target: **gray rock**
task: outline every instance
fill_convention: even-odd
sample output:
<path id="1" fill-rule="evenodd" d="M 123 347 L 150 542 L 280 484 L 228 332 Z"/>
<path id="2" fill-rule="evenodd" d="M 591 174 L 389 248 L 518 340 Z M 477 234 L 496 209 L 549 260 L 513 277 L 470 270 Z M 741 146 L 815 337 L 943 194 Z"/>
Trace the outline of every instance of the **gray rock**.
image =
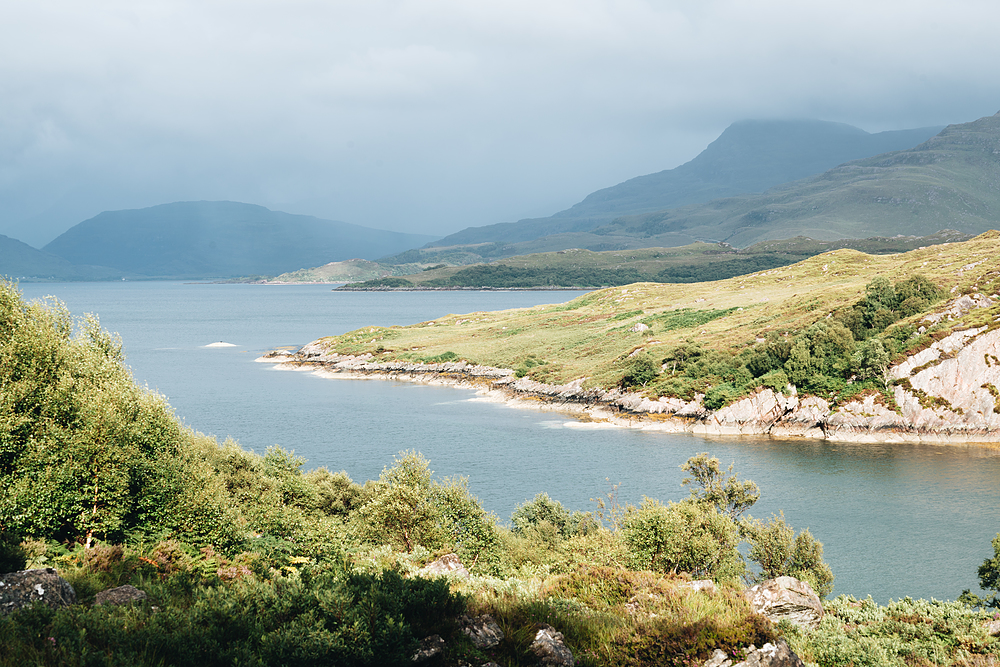
<path id="1" fill-rule="evenodd" d="M 132 604 L 147 599 L 147 593 L 130 585 L 125 585 L 99 592 L 95 597 L 94 606 L 107 605 L 116 606 Z"/>
<path id="2" fill-rule="evenodd" d="M 542 625 L 538 630 L 529 649 L 539 660 L 542 665 L 558 667 L 573 667 L 575 663 L 571 652 L 564 642 L 563 635 L 550 625 Z"/>
<path id="3" fill-rule="evenodd" d="M 440 636 L 435 634 L 421 640 L 420 649 L 412 656 L 412 661 L 416 663 L 422 663 L 437 657 L 443 653 L 446 643 Z"/>
<path id="4" fill-rule="evenodd" d="M 452 553 L 440 557 L 419 570 L 419 574 L 426 576 L 432 576 L 453 575 L 462 578 L 466 578 L 470 576 L 469 572 L 464 566 L 456 554 Z"/>
<path id="5" fill-rule="evenodd" d="M 804 662 L 794 653 L 783 639 L 779 639 L 775 644 L 767 643 L 759 649 L 751 651 L 744 661 L 737 663 L 732 667 L 804 667 Z"/>
<path id="6" fill-rule="evenodd" d="M 459 619 L 463 632 L 470 637 L 474 645 L 479 649 L 488 649 L 497 646 L 504 638 L 504 633 L 491 615 L 485 614 L 477 617 L 471 617 L 465 614 Z"/>
<path id="7" fill-rule="evenodd" d="M 0 575 L 0 614 L 6 614 L 39 602 L 51 607 L 60 607 L 76 604 L 77 600 L 75 592 L 71 585 L 51 568 L 27 570 Z"/>
<path id="8" fill-rule="evenodd" d="M 726 653 L 720 649 L 716 649 L 708 661 L 703 664 L 703 667 L 731 667 L 733 663 Z"/>
<path id="9" fill-rule="evenodd" d="M 716 593 L 717 591 L 714 581 L 709 579 L 704 580 L 694 580 L 680 584 L 679 588 L 705 592 L 712 594 Z"/>
<path id="10" fill-rule="evenodd" d="M 819 598 L 808 583 L 800 581 L 792 577 L 779 577 L 761 583 L 747 590 L 745 595 L 754 612 L 762 614 L 770 620 L 776 623 L 782 620 L 787 620 L 799 626 L 812 629 L 819 625 L 824 613 Z"/>
<path id="11" fill-rule="evenodd" d="M 988 635 L 993 636 L 1000 636 L 1000 617 L 986 623 L 984 627 Z"/>

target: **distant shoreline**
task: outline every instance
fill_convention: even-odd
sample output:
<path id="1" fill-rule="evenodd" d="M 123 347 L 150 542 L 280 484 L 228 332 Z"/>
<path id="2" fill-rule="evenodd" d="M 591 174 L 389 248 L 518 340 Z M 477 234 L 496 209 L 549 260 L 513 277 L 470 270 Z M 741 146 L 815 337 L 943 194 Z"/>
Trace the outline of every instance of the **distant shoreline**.
<path id="1" fill-rule="evenodd" d="M 787 397 L 767 389 L 714 412 L 705 408 L 697 398 L 692 401 L 670 398 L 650 399 L 640 394 L 599 388 L 583 389 L 580 381 L 562 385 L 551 385 L 516 376 L 513 370 L 471 365 L 464 362 L 433 364 L 394 362 L 384 363 L 372 362 L 368 356 L 324 355 L 314 341 L 295 353 L 274 351 L 257 358 L 257 362 L 272 363 L 285 370 L 311 371 L 324 378 L 352 380 L 365 379 L 389 380 L 472 389 L 485 399 L 510 406 L 564 414 L 583 423 L 676 434 L 684 433 L 704 437 L 741 437 L 812 441 L 818 440 L 862 444 L 914 444 L 967 445 L 990 448 L 1000 448 L 1000 430 L 967 430 L 943 428 L 924 428 L 887 418 L 886 411 L 870 400 L 854 401 L 825 416 L 817 414 L 817 397 L 792 395 Z"/>

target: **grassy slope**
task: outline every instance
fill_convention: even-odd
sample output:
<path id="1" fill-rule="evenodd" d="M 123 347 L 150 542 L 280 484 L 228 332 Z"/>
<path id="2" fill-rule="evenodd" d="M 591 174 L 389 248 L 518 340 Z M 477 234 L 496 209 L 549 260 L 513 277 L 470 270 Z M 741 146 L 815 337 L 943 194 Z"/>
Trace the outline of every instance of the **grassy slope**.
<path id="1" fill-rule="evenodd" d="M 996 225 L 996 213 L 1000 207 L 1000 114 L 964 124 L 949 126 L 937 136 L 912 149 L 849 162 L 812 179 L 777 187 L 764 194 L 718 200 L 707 204 L 619 219 L 596 233 L 656 237 L 663 234 L 689 234 L 698 238 L 724 240 L 740 247 L 768 239 L 800 235 L 828 239 L 905 233 L 925 235 L 946 227 L 977 234 Z"/>
<path id="2" fill-rule="evenodd" d="M 711 348 L 736 350 L 752 343 L 770 331 L 798 331 L 836 309 L 854 303 L 864 294 L 864 285 L 879 275 L 895 281 L 920 272 L 948 291 L 995 291 L 1000 265 L 997 249 L 1000 232 L 989 232 L 967 242 L 933 246 L 898 255 L 873 256 L 849 249 L 835 250 L 786 267 L 716 282 L 677 285 L 642 283 L 596 291 L 562 305 L 544 305 L 526 309 L 444 316 L 435 320 L 405 327 L 370 327 L 323 340 L 339 353 L 373 353 L 380 359 L 420 359 L 451 351 L 465 359 L 486 365 L 513 368 L 531 356 L 546 363 L 534 366 L 531 375 L 538 380 L 559 383 L 585 377 L 589 386 L 613 386 L 621 376 L 624 358 L 640 347 L 657 355 L 685 340 L 696 340 Z M 682 326 L 700 314 L 733 308 L 737 310 L 699 326 Z M 645 332 L 628 330 L 641 321 L 651 327 Z"/>
<path id="3" fill-rule="evenodd" d="M 281 274 L 266 282 L 271 283 L 337 283 L 363 281 L 393 276 L 408 275 L 422 270 L 423 266 L 410 264 L 392 265 L 361 259 L 353 259 L 345 261 L 333 262 L 317 267 L 298 270 Z"/>
<path id="4" fill-rule="evenodd" d="M 780 241 L 766 242 L 739 250 L 725 244 L 695 243 L 679 247 L 597 252 L 575 248 L 553 252 L 522 255 L 499 260 L 488 265 L 454 266 L 411 273 L 385 273 L 372 278 L 405 275 L 407 280 L 415 286 L 439 286 L 447 284 L 470 287 L 524 287 L 549 285 L 567 287 L 595 287 L 621 284 L 643 280 L 654 282 L 695 282 L 711 278 L 696 276 L 727 277 L 788 264 L 834 249 L 850 248 L 874 254 L 896 253 L 945 242 L 968 239 L 967 235 L 943 233 L 925 237 L 850 239 L 835 241 L 818 241 L 801 237 Z M 513 285 L 484 282 L 489 277 L 471 270 L 478 266 L 506 267 L 525 272 L 524 284 Z M 624 276 L 629 269 L 639 276 L 614 282 L 612 272 L 620 272 Z M 594 280 L 586 281 L 586 272 L 594 272 Z M 325 266 L 310 273 L 314 276 Z"/>

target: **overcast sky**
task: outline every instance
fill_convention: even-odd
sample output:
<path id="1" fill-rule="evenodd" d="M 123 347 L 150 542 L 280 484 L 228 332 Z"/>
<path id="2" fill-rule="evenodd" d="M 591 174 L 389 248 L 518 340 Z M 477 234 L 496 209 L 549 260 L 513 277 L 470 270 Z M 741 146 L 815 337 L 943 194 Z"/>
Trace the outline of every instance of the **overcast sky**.
<path id="1" fill-rule="evenodd" d="M 573 204 L 595 189 L 687 162 L 734 121 L 747 118 L 816 118 L 844 122 L 872 131 L 965 122 L 1000 111 L 1000 4 L 992 1 L 618 0 L 170 0 L 0 0 L 0 232 L 38 246 L 101 210 L 143 207 L 178 200 L 227 199 L 381 228 L 443 235 L 462 228 L 550 214 Z"/>

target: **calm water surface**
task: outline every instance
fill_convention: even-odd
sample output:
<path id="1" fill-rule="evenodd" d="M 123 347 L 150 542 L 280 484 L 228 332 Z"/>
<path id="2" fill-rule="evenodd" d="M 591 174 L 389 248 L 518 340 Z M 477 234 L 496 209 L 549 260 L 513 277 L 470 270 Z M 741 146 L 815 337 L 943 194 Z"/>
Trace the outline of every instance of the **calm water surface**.
<path id="1" fill-rule="evenodd" d="M 606 493 L 612 483 L 620 483 L 620 500 L 637 503 L 644 495 L 665 500 L 685 497 L 679 465 L 694 454 L 706 450 L 761 486 L 762 499 L 751 512 L 761 518 L 782 510 L 789 523 L 799 529 L 808 527 L 821 542 L 836 577 L 835 594 L 870 595 L 879 601 L 906 596 L 953 600 L 964 588 L 976 589 L 976 568 L 991 552 L 990 541 L 1000 530 L 1000 450 L 966 446 L 864 445 L 761 439 L 710 439 L 583 425 L 555 414 L 513 408 L 480 400 L 470 391 L 376 380 L 333 380 L 253 362 L 263 351 L 279 346 L 299 346 L 317 338 L 373 324 L 410 324 L 444 315 L 563 302 L 580 292 L 508 292 L 338 293 L 325 286 L 195 285 L 178 283 L 72 283 L 20 285 L 26 298 L 56 295 L 74 314 L 97 313 L 104 327 L 121 334 L 135 379 L 166 395 L 179 417 L 196 430 L 234 440 L 259 452 L 276 443 L 308 459 L 307 466 L 346 470 L 357 482 L 376 477 L 400 450 L 417 449 L 429 459 L 437 476 L 464 475 L 485 506 L 506 521 L 516 505 L 543 490 L 573 509 L 594 509 L 590 500 Z M 217 340 L 236 347 L 205 348 Z"/>

